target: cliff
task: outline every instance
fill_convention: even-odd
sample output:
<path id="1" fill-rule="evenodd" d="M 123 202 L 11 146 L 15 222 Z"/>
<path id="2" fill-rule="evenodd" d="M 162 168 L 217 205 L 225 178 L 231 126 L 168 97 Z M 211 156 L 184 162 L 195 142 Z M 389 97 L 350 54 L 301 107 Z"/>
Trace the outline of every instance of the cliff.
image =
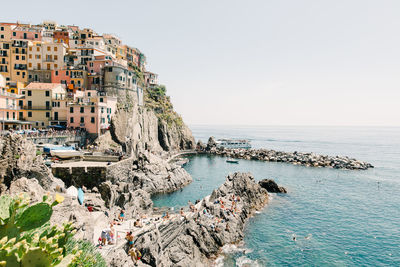
<path id="1" fill-rule="evenodd" d="M 0 158 L 0 194 L 6 190 L 10 185 L 12 181 L 25 177 L 29 179 L 33 178 L 37 179 L 40 185 L 47 190 L 51 189 L 58 185 L 63 186 L 61 181 L 53 177 L 49 169 L 45 165 L 42 156 L 36 149 L 35 145 L 20 135 L 11 133 L 0 138 L 0 149 L 1 153 Z"/>
<path id="2" fill-rule="evenodd" d="M 146 150 L 155 152 L 194 149 L 195 145 L 195 141 L 190 130 L 184 123 L 180 115 L 173 110 L 173 106 L 169 98 L 166 94 L 165 87 L 160 86 L 158 87 L 144 89 L 144 101 L 143 105 L 139 105 L 139 98 L 137 93 L 135 92 L 117 90 L 117 92 L 113 92 L 118 98 L 117 110 L 112 119 L 110 130 L 110 137 L 116 144 L 120 145 L 123 151 L 129 154 L 136 156 Z M 107 141 L 99 139 L 99 143 Z"/>

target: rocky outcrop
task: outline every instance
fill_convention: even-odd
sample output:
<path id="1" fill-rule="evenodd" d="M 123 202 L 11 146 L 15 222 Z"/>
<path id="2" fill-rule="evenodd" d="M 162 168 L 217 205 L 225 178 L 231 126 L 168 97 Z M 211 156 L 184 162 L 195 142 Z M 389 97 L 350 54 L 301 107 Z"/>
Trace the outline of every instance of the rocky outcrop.
<path id="1" fill-rule="evenodd" d="M 20 178 L 25 177 L 29 179 L 34 178 L 38 181 L 41 186 L 47 190 L 55 188 L 57 185 L 62 186 L 62 183 L 58 184 L 60 181 L 55 180 L 48 168 L 45 165 L 41 156 L 37 151 L 35 145 L 24 137 L 18 134 L 11 133 L 0 138 L 0 149 L 1 153 L 0 158 L 0 178 L 1 182 L 0 193 L 5 190 L 10 186 L 11 182 Z"/>
<path id="2" fill-rule="evenodd" d="M 110 133 L 113 141 L 117 144 L 121 146 L 122 150 L 129 154 L 138 155 L 144 151 L 158 152 L 163 150 L 167 151 L 191 149 L 194 149 L 195 141 L 189 128 L 183 122 L 167 121 L 162 111 L 152 106 L 139 106 L 136 93 L 130 92 L 119 92 L 118 97 L 118 108 L 115 114 L 113 115 L 110 129 Z"/>
<path id="3" fill-rule="evenodd" d="M 267 191 L 258 185 L 251 174 L 240 173 L 236 173 L 228 176 L 224 184 L 220 187 L 213 191 L 211 195 L 203 199 L 197 206 L 197 212 L 189 212 L 185 213 L 186 219 L 178 215 L 165 222 L 155 225 L 148 230 L 137 236 L 135 242 L 135 246 L 141 250 L 143 256 L 142 261 L 152 266 L 209 266 L 211 260 L 219 253 L 220 249 L 223 245 L 240 241 L 244 236 L 243 232 L 246 221 L 256 210 L 260 209 L 267 203 L 268 199 Z"/>
<path id="4" fill-rule="evenodd" d="M 273 193 L 287 193 L 287 191 L 284 187 L 280 186 L 278 186 L 276 182 L 274 180 L 270 179 L 264 179 L 260 181 L 259 180 L 259 185 L 263 188 L 267 190 L 268 192 Z"/>
<path id="5" fill-rule="evenodd" d="M 369 163 L 345 156 L 336 156 L 320 155 L 312 153 L 304 153 L 295 151 L 294 153 L 264 149 L 232 149 L 221 147 L 217 147 L 213 138 L 210 139 L 205 149 L 197 148 L 197 151 L 200 152 L 236 158 L 251 160 L 258 160 L 274 162 L 281 162 L 310 167 L 324 167 L 340 169 L 359 170 L 365 170 L 372 167 L 374 166 Z"/>

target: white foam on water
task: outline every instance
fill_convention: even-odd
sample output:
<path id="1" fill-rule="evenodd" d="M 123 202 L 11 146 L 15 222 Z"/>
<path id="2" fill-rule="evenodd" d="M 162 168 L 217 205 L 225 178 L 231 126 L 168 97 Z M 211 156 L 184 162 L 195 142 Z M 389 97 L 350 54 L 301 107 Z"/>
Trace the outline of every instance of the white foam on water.
<path id="1" fill-rule="evenodd" d="M 240 256 L 236 261 L 236 266 L 241 267 L 256 267 L 263 266 L 256 260 L 252 260 L 248 258 L 245 256 Z"/>
<path id="2" fill-rule="evenodd" d="M 215 267 L 223 267 L 224 265 L 224 261 L 225 257 L 224 256 L 220 256 L 215 260 L 214 264 L 215 262 Z"/>

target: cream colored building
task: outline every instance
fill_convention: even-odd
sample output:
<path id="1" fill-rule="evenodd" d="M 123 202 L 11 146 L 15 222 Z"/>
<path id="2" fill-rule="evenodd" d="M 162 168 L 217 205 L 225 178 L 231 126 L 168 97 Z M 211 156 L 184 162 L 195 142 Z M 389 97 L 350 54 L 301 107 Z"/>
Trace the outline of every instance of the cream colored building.
<path id="1" fill-rule="evenodd" d="M 65 99 L 66 95 L 66 90 L 61 84 L 49 83 L 30 83 L 26 88 L 22 90 L 22 94 L 25 96 L 24 107 L 26 114 L 26 119 L 32 122 L 33 127 L 39 128 L 43 128 L 49 125 L 54 125 L 61 121 L 66 121 L 66 103 Z"/>
<path id="2" fill-rule="evenodd" d="M 67 45 L 63 43 L 57 43 L 35 42 L 29 42 L 28 57 L 28 70 L 55 70 L 65 68 L 64 57 L 67 51 Z"/>

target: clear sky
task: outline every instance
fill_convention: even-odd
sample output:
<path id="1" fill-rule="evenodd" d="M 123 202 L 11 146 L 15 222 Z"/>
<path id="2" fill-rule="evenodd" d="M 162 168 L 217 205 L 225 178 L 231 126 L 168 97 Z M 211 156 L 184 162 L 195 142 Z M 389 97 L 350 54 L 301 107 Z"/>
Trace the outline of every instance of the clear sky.
<path id="1" fill-rule="evenodd" d="M 60 24 L 72 24 L 92 28 L 99 33 L 114 33 L 126 43 L 139 48 L 147 55 L 149 69 L 159 74 L 160 82 L 165 84 L 176 109 L 188 124 L 304 125 L 400 125 L 400 0 L 257 0 L 190 0 L 94 1 L 82 0 L 57 1 L 53 0 L 19 1 L 4 0 L 1 4 L 0 21 L 17 21 L 38 23 L 44 20 L 55 20 Z"/>

